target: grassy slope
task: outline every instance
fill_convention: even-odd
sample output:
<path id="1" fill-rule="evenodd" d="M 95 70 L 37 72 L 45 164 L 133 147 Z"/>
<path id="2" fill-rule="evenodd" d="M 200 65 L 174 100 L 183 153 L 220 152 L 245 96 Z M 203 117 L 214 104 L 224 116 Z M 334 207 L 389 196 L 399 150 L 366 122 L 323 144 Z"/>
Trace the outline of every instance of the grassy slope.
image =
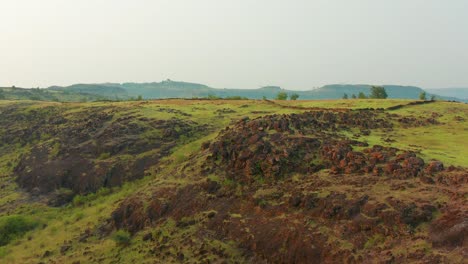
<path id="1" fill-rule="evenodd" d="M 220 130 L 232 122 L 246 116 L 253 117 L 276 113 L 281 114 L 299 112 L 304 110 L 284 108 L 261 101 L 207 101 L 185 100 L 157 100 L 146 102 L 85 103 L 72 103 L 66 104 L 30 102 L 23 102 L 24 108 L 40 108 L 52 105 L 63 107 L 68 115 L 89 108 L 111 105 L 118 108 L 120 112 L 135 111 L 148 118 L 168 119 L 174 117 L 193 120 L 201 124 L 209 124 L 214 128 L 207 136 L 193 141 L 188 139 L 175 148 L 172 154 L 164 159 L 161 168 L 157 171 L 150 169 L 150 175 L 142 179 L 112 190 L 111 194 L 93 196 L 83 205 L 71 205 L 61 208 L 53 208 L 43 205 L 40 200 L 29 202 L 28 195 L 18 190 L 11 176 L 12 166 L 7 164 L 14 161 L 21 152 L 27 150 L 28 146 L 15 148 L 15 155 L 0 153 L 0 184 L 5 186 L 0 193 L 0 206 L 15 205 L 8 213 L 30 216 L 47 225 L 29 233 L 6 246 L 0 248 L 0 261 L 6 263 L 37 263 L 47 249 L 53 253 L 50 258 L 59 263 L 64 263 L 79 260 L 86 263 L 88 251 L 98 259 L 101 258 L 106 263 L 118 260 L 124 262 L 135 261 L 139 263 L 147 261 L 146 256 L 136 253 L 146 245 L 141 243 L 141 233 L 132 239 L 131 246 L 123 249 L 117 247 L 109 237 L 102 239 L 94 236 L 85 243 L 73 242 L 72 249 L 63 255 L 56 250 L 67 240 L 75 241 L 86 229 L 92 228 L 109 216 L 119 202 L 131 193 L 144 190 L 150 185 L 159 185 L 182 184 L 190 179 L 173 177 L 175 170 L 190 163 L 189 159 L 190 155 L 198 152 L 202 142 L 215 138 Z M 468 105 L 438 102 L 432 104 L 408 107 L 393 111 L 403 115 L 429 116 L 434 112 L 442 113 L 443 124 L 432 127 L 406 128 L 397 129 L 393 135 L 375 134 L 359 138 L 373 144 L 390 145 L 404 149 L 419 149 L 425 159 L 440 159 L 450 165 L 467 166 L 468 149 L 465 142 L 468 132 L 468 123 L 454 120 L 456 115 L 468 120 Z M 337 100 L 335 101 L 312 101 L 280 102 L 284 105 L 297 105 L 307 107 L 341 107 L 352 108 L 385 107 L 408 102 L 404 100 Z M 182 232 L 174 231 L 173 223 L 169 222 L 162 226 L 160 231 L 172 233 L 174 241 L 196 231 L 189 229 Z M 213 240 L 212 243 L 220 245 L 236 255 L 236 249 L 232 242 Z M 188 117 L 175 113 L 159 112 L 158 108 L 167 108 L 176 109 L 192 115 Z M 215 111 L 227 108 L 234 109 L 234 113 L 219 114 Z M 17 103 L 10 101 L 0 101 L 0 107 Z M 389 144 L 383 140 L 389 136 L 396 142 Z M 0 211 L 0 217 L 6 213 Z M 50 257 L 43 258 L 44 262 Z"/>

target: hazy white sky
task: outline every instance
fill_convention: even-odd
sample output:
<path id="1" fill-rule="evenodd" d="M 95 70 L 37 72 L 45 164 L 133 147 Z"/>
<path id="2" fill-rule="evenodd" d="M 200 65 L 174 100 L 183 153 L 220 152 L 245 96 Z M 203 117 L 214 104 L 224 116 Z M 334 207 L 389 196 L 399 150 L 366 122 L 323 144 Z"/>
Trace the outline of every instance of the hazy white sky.
<path id="1" fill-rule="evenodd" d="M 278 85 L 290 89 L 307 89 L 329 83 L 358 83 L 415 85 L 427 88 L 439 87 L 468 86 L 468 0 L 124 0 L 0 0 L 0 86 L 44 87 L 51 85 L 67 85 L 75 83 L 116 82 L 144 82 L 159 81 L 166 78 L 203 83 L 214 87 L 255 88 L 266 85 Z"/>

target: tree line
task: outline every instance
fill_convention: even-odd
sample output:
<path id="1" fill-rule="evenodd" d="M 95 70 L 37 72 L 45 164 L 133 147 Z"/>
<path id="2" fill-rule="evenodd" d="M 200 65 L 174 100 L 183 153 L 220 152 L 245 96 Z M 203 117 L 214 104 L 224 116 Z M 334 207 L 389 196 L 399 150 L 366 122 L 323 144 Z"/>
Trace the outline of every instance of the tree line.
<path id="1" fill-rule="evenodd" d="M 363 92 L 359 92 L 357 96 L 354 94 L 351 95 L 351 98 L 354 99 L 384 99 L 388 98 L 388 95 L 384 87 L 380 86 L 372 86 L 369 95 L 367 95 Z M 349 99 L 348 93 L 347 95 L 345 92 L 342 98 L 343 99 Z"/>

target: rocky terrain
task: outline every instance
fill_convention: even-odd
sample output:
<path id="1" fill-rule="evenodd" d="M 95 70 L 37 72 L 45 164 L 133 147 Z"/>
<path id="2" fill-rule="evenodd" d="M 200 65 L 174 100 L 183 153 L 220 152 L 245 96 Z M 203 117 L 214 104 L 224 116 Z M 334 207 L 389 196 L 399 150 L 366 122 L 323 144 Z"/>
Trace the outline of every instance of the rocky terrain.
<path id="1" fill-rule="evenodd" d="M 391 100 L 387 109 L 368 107 L 369 100 L 356 100 L 357 105 L 343 106 L 343 101 L 332 102 L 329 107 L 307 107 L 264 101 L 229 101 L 163 100 L 144 102 L 69 104 L 51 103 L 0 103 L 0 230 L 9 217 L 23 217 L 37 224 L 7 240 L 0 237 L 0 259 L 6 263 L 345 263 L 463 263 L 468 254 L 466 238 L 468 231 L 468 171 L 466 145 L 468 108 L 465 104 L 436 102 L 430 104 Z"/>

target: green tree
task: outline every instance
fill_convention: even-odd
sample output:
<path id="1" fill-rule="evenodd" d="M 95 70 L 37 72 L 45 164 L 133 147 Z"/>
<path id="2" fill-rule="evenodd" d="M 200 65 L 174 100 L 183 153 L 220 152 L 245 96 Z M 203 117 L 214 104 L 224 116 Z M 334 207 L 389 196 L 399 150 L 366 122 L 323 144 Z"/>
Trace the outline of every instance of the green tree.
<path id="1" fill-rule="evenodd" d="M 342 98 L 343 99 L 348 99 L 348 96 L 345 92 Z"/>
<path id="2" fill-rule="evenodd" d="M 135 100 L 139 101 L 142 101 L 143 99 L 142 95 L 138 95 L 137 99 Z"/>
<path id="3" fill-rule="evenodd" d="M 427 100 L 427 97 L 426 92 L 421 92 L 419 95 L 419 99 L 422 100 Z"/>
<path id="4" fill-rule="evenodd" d="M 359 92 L 358 97 L 360 99 L 367 99 L 368 98 L 363 92 Z"/>
<path id="5" fill-rule="evenodd" d="M 276 97 L 276 100 L 287 100 L 288 96 L 288 94 L 284 92 L 279 92 Z"/>
<path id="6" fill-rule="evenodd" d="M 355 94 L 352 94 L 352 99 L 356 99 L 357 98 Z"/>
<path id="7" fill-rule="evenodd" d="M 289 96 L 290 98 L 290 100 L 297 100 L 299 97 L 300 96 L 296 93 L 294 93 Z"/>
<path id="8" fill-rule="evenodd" d="M 380 86 L 373 86 L 372 85 L 371 90 L 370 98 L 377 99 L 386 99 L 388 96 L 384 87 Z"/>
<path id="9" fill-rule="evenodd" d="M 431 95 L 431 101 L 435 101 L 436 100 L 436 96 L 435 95 Z"/>

